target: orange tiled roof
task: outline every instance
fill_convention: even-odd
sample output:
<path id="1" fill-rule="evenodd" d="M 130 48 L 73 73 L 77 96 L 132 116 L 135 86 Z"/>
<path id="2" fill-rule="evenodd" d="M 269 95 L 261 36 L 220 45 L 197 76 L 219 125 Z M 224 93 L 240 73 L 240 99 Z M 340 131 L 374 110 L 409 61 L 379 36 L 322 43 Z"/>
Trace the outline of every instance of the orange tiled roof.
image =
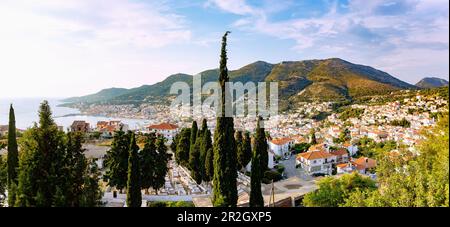
<path id="1" fill-rule="evenodd" d="M 167 123 L 163 123 L 156 125 L 152 125 L 148 126 L 149 129 L 164 130 L 174 130 L 178 128 L 178 126 L 173 124 Z"/>
<path id="2" fill-rule="evenodd" d="M 347 151 L 345 150 L 347 149 L 339 149 L 335 151 L 331 151 L 330 153 L 334 155 L 339 156 L 348 155 Z"/>
<path id="3" fill-rule="evenodd" d="M 307 152 L 299 154 L 297 158 L 303 157 L 304 159 L 309 160 L 321 159 L 330 158 L 334 156 L 336 156 L 324 151 L 309 151 L 311 152 Z"/>
<path id="4" fill-rule="evenodd" d="M 278 145 L 283 145 L 291 141 L 294 141 L 290 138 L 280 138 L 278 139 L 274 139 L 270 141 L 272 143 Z"/>
<path id="5" fill-rule="evenodd" d="M 376 167 L 377 164 L 376 160 L 369 158 L 363 157 L 361 157 L 357 159 L 352 161 L 352 163 L 356 165 L 358 169 L 368 168 L 372 168 Z"/>

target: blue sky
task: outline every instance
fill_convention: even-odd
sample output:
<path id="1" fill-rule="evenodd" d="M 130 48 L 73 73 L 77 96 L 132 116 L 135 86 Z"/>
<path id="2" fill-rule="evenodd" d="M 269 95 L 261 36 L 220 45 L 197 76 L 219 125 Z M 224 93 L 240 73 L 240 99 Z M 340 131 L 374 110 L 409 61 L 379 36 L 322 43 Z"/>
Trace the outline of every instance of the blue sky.
<path id="1" fill-rule="evenodd" d="M 410 83 L 414 83 L 424 76 L 435 76 L 448 79 L 449 65 L 449 0 L 200 0 L 3 0 L 0 4 L 0 54 L 2 84 L 7 83 L 0 90 L 0 97 L 11 96 L 33 97 L 41 96 L 54 97 L 84 95 L 109 87 L 133 87 L 157 82 L 172 74 L 180 72 L 194 74 L 203 70 L 217 67 L 219 60 L 220 36 L 227 30 L 232 31 L 229 41 L 229 69 L 235 69 L 258 60 L 276 63 L 287 60 L 320 59 L 338 57 L 356 63 L 373 66 Z"/>

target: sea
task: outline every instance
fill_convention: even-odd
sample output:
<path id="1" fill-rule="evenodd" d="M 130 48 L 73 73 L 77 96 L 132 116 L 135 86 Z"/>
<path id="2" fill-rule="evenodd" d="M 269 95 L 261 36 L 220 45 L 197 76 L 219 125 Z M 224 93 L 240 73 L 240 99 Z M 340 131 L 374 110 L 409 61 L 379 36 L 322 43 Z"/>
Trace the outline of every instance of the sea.
<path id="1" fill-rule="evenodd" d="M 63 104 L 62 99 L 52 98 L 0 98 L 0 125 L 8 125 L 10 104 L 12 104 L 15 111 L 16 123 L 16 128 L 24 130 L 33 126 L 33 124 L 39 120 L 38 113 L 39 106 L 43 100 L 47 100 L 50 104 L 54 120 L 58 126 L 62 126 L 66 132 L 74 120 L 83 120 L 90 123 L 91 127 L 94 127 L 98 121 L 102 121 L 119 120 L 126 124 L 128 124 L 130 129 L 140 129 L 149 124 L 149 120 L 142 119 L 114 118 L 103 116 L 90 116 L 81 114 L 79 110 L 71 108 L 57 106 Z"/>

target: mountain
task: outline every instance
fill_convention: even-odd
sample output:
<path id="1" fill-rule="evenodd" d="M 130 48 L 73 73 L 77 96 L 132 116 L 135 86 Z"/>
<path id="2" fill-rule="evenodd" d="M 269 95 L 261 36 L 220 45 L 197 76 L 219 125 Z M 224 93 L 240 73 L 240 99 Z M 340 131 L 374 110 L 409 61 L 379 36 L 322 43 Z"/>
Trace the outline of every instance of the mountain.
<path id="1" fill-rule="evenodd" d="M 130 90 L 123 88 L 111 88 L 107 89 L 103 89 L 97 93 L 85 96 L 79 97 L 74 97 L 62 100 L 62 101 L 70 103 L 91 103 L 98 102 L 111 99 L 115 97 L 119 96 L 128 92 Z"/>
<path id="2" fill-rule="evenodd" d="M 432 77 L 425 77 L 417 83 L 416 84 L 417 87 L 423 88 L 427 88 L 442 87 L 450 85 L 448 84 L 450 83 L 446 80 L 440 78 Z"/>
<path id="3" fill-rule="evenodd" d="M 239 69 L 229 71 L 230 81 L 246 83 L 250 81 L 257 82 L 279 82 L 279 98 L 282 108 L 293 106 L 300 101 L 329 101 L 350 100 L 356 97 L 378 94 L 401 89 L 414 89 L 418 87 L 402 81 L 392 76 L 387 73 L 368 66 L 354 64 L 338 58 L 333 58 L 322 60 L 287 61 L 276 64 L 272 64 L 261 61 L 254 62 Z M 131 89 L 107 89 L 95 94 L 87 96 L 67 99 L 63 101 L 74 103 L 94 103 L 98 102 L 114 104 L 150 102 L 158 102 L 167 103 L 172 96 L 169 95 L 170 88 L 174 82 L 180 81 L 188 83 L 192 88 L 192 75 L 184 74 L 176 74 L 168 77 L 164 80 L 153 85 L 144 85 L 140 87 Z M 197 74 L 202 77 L 202 83 L 213 81 L 217 81 L 219 74 L 218 69 L 210 69 Z"/>

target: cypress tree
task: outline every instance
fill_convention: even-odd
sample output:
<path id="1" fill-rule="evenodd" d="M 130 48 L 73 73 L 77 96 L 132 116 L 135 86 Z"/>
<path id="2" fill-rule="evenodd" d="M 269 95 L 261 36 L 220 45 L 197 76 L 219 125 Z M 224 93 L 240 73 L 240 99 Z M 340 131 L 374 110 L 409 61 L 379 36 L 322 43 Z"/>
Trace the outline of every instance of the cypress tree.
<path id="1" fill-rule="evenodd" d="M 107 170 L 103 178 L 108 181 L 108 186 L 115 187 L 121 191 L 125 188 L 127 184 L 129 151 L 130 141 L 130 135 L 120 130 L 115 133 L 111 147 L 107 152 L 105 160 L 105 166 Z"/>
<path id="2" fill-rule="evenodd" d="M 188 166 L 190 147 L 190 143 L 191 129 L 189 128 L 183 128 L 180 133 L 180 138 L 179 136 L 176 152 L 176 160 L 179 165 L 185 166 L 187 167 Z"/>
<path id="3" fill-rule="evenodd" d="M 127 193 L 127 197 L 126 201 L 128 207 L 141 207 L 142 201 L 140 175 L 139 158 L 138 154 L 139 148 L 136 143 L 135 135 L 132 132 L 131 136 L 129 152 L 128 167 Z"/>
<path id="4" fill-rule="evenodd" d="M 141 164 L 140 163 L 141 171 L 141 183 L 142 189 L 145 189 L 145 193 L 149 195 L 148 190 L 153 184 L 155 172 L 156 164 L 157 153 L 156 150 L 156 137 L 153 133 L 146 136 L 147 137 L 145 143 L 143 150 L 139 153 Z"/>
<path id="5" fill-rule="evenodd" d="M 268 150 L 267 135 L 265 131 L 264 132 L 264 127 L 262 127 L 258 124 L 262 124 L 263 119 L 261 118 L 263 117 L 259 117 L 257 121 L 261 123 L 256 123 L 259 125 L 260 135 L 259 141 L 260 145 L 260 150 L 265 151 L 260 153 L 260 166 L 261 174 L 264 175 L 264 174 L 268 169 L 268 161 L 269 159 L 268 154 Z M 255 144 L 257 140 L 255 138 Z M 258 131 L 258 127 L 257 125 L 257 129 Z"/>
<path id="6" fill-rule="evenodd" d="M 15 115 L 14 110 L 12 104 L 10 105 L 9 118 L 8 143 L 7 149 L 7 153 L 8 185 L 8 191 L 10 196 L 8 198 L 8 204 L 15 204 L 15 192 L 17 184 L 17 180 L 18 162 L 19 162 L 18 157 L 18 149 L 16 136 Z"/>
<path id="7" fill-rule="evenodd" d="M 314 128 L 313 127 L 310 131 L 309 140 L 310 145 L 314 145 L 317 144 L 317 141 Z"/>
<path id="8" fill-rule="evenodd" d="M 203 181 L 208 182 L 209 182 L 213 179 L 214 173 L 214 164 L 213 166 L 214 158 L 214 154 L 212 142 L 211 137 L 211 133 L 209 129 L 206 129 L 202 138 L 201 153 L 204 153 L 204 164 L 201 164 L 204 166 Z"/>
<path id="9" fill-rule="evenodd" d="M 154 170 L 155 172 L 152 188 L 158 193 L 158 190 L 163 187 L 165 182 L 165 178 L 168 172 L 168 166 L 167 166 L 169 159 L 170 161 L 170 156 L 167 152 L 167 147 L 164 142 L 165 141 L 164 137 L 160 136 L 159 136 L 156 143 L 157 152 L 156 165 Z"/>
<path id="10" fill-rule="evenodd" d="M 245 168 L 251 160 L 252 158 L 252 148 L 251 143 L 250 132 L 245 132 L 245 135 L 243 139 L 243 153 L 240 160 L 241 165 Z"/>
<path id="11" fill-rule="evenodd" d="M 89 162 L 86 170 L 86 174 L 83 179 L 84 179 L 84 184 L 83 191 L 81 197 L 80 206 L 85 207 L 93 207 L 101 205 L 102 203 L 101 198 L 102 200 L 102 192 L 99 185 L 100 173 L 98 169 L 98 167 L 95 161 L 97 161 L 94 159 Z"/>
<path id="12" fill-rule="evenodd" d="M 192 170 L 192 166 L 190 164 L 191 156 L 194 155 L 194 154 L 196 147 L 195 147 L 198 131 L 197 121 L 193 121 L 191 129 L 190 142 L 190 148 L 189 152 L 188 165 L 187 167 Z"/>
<path id="13" fill-rule="evenodd" d="M 206 135 L 209 130 L 207 124 L 207 120 L 203 118 L 201 130 L 201 135 L 199 148 L 200 152 L 200 169 L 202 180 L 206 182 L 210 181 L 211 180 L 206 181 L 206 161 L 207 152 L 210 147 L 212 147 L 212 145 L 210 131 L 208 135 Z M 209 136 L 209 138 L 206 137 Z"/>
<path id="14" fill-rule="evenodd" d="M 244 161 L 242 161 L 244 153 L 244 143 L 242 133 L 241 131 L 236 131 L 235 136 L 236 145 L 237 151 L 237 161 L 238 159 L 237 166 L 238 170 L 242 169 L 245 166 L 241 163 Z"/>
<path id="15" fill-rule="evenodd" d="M 238 195 L 237 194 L 237 171 L 236 164 L 237 160 L 236 147 L 234 137 L 234 125 L 233 118 L 225 116 L 226 108 L 230 104 L 231 100 L 226 100 L 226 97 L 231 97 L 229 90 L 226 90 L 225 84 L 229 81 L 227 65 L 227 54 L 226 50 L 227 40 L 227 35 L 231 32 L 226 32 L 223 37 L 222 40 L 219 81 L 221 89 L 220 110 L 220 115 L 218 116 L 214 135 L 214 156 L 213 201 L 213 205 L 217 207 L 235 207 L 237 204 Z"/>
<path id="16" fill-rule="evenodd" d="M 264 207 L 264 201 L 261 190 L 261 184 L 263 173 L 261 170 L 263 168 L 261 165 L 263 161 L 262 158 L 262 154 L 267 152 L 267 143 L 265 139 L 265 135 L 264 128 L 261 127 L 260 124 L 262 118 L 259 116 L 258 120 L 255 137 L 255 141 L 252 158 L 251 171 L 251 182 L 250 203 L 250 207 Z"/>
<path id="17" fill-rule="evenodd" d="M 200 139 L 202 138 L 197 138 L 197 140 L 192 149 L 192 145 L 191 147 L 191 151 L 189 159 L 189 165 L 191 172 L 191 177 L 195 180 L 197 184 L 201 184 L 202 180 L 202 171 L 200 157 Z"/>

